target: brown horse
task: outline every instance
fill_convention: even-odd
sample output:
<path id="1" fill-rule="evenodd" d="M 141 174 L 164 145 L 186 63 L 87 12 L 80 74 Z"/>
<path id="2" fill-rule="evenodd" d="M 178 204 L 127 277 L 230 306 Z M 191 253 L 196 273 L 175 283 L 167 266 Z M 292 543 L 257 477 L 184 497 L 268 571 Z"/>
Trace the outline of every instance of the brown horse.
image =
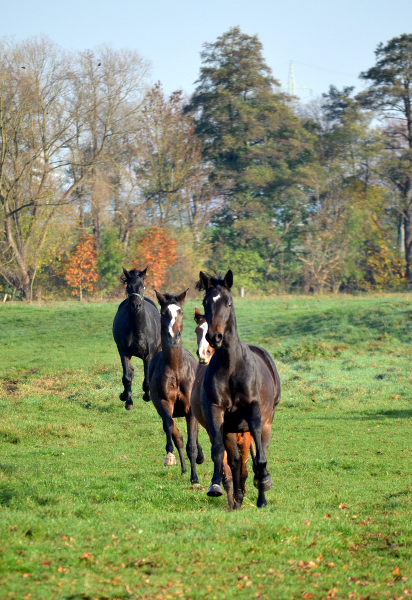
<path id="1" fill-rule="evenodd" d="M 251 432 L 256 448 L 256 456 L 253 464 L 254 474 L 254 485 L 259 490 L 257 506 L 261 507 L 266 505 L 265 491 L 272 489 L 272 480 L 267 468 L 266 454 L 269 444 L 275 408 L 280 399 L 280 382 L 274 361 L 265 350 L 257 346 L 251 347 L 239 339 L 231 290 L 233 283 L 233 275 L 230 269 L 223 278 L 214 277 L 201 272 L 197 288 L 206 291 L 203 302 L 208 329 L 206 339 L 215 351 L 204 376 L 200 400 L 202 413 L 206 419 L 212 441 L 212 459 L 214 463 L 214 474 L 207 495 L 218 496 L 222 495 L 221 482 L 221 471 L 225 448 L 228 455 L 228 461 L 232 471 L 235 496 L 241 489 L 241 461 L 236 445 L 227 443 L 227 433 Z"/>
<path id="2" fill-rule="evenodd" d="M 197 343 L 198 347 L 197 354 L 199 358 L 199 362 L 196 369 L 195 380 L 191 397 L 191 403 L 192 411 L 197 420 L 206 430 L 209 433 L 207 422 L 202 413 L 200 402 L 201 389 L 208 364 L 214 353 L 214 349 L 209 344 L 206 338 L 208 327 L 205 316 L 196 308 L 194 318 L 197 325 L 195 332 L 197 336 Z M 243 497 L 246 490 L 246 480 L 248 476 L 247 463 L 249 451 L 250 449 L 253 459 L 254 453 L 251 446 L 251 438 L 250 433 L 238 433 L 234 434 L 228 434 L 229 439 L 227 443 L 231 444 L 236 443 L 241 459 L 241 494 L 237 491 L 235 498 Z M 222 466 L 222 473 L 223 483 L 228 499 L 228 509 L 241 508 L 241 504 L 238 501 L 234 502 L 233 493 L 233 480 L 232 473 L 227 460 L 227 453 L 225 450 Z"/>
<path id="3" fill-rule="evenodd" d="M 186 298 L 187 290 L 178 296 L 156 292 L 157 299 L 160 305 L 162 351 L 156 354 L 150 362 L 149 371 L 150 397 L 163 422 L 163 426 L 166 436 L 166 449 L 165 466 L 170 466 L 176 464 L 176 459 L 174 453 L 173 440 L 178 450 L 183 475 L 187 470 L 183 450 L 183 438 L 176 425 L 175 418 L 185 416 L 187 424 L 188 438 L 186 451 L 191 464 L 191 484 L 199 484 L 196 469 L 196 463 L 201 464 L 204 459 L 203 452 L 197 438 L 198 430 L 198 424 L 191 410 L 190 399 L 195 376 L 196 361 L 190 352 L 184 349 L 182 345 L 181 333 L 183 328 L 183 316 L 182 305 Z"/>

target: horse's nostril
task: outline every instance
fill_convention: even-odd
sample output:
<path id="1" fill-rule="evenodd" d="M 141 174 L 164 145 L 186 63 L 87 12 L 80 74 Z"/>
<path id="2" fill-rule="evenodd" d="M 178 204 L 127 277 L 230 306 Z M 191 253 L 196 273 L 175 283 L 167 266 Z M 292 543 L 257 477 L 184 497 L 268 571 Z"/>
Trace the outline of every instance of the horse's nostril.
<path id="1" fill-rule="evenodd" d="M 223 341 L 222 340 L 223 337 L 221 333 L 216 333 L 215 338 L 217 342 Z"/>

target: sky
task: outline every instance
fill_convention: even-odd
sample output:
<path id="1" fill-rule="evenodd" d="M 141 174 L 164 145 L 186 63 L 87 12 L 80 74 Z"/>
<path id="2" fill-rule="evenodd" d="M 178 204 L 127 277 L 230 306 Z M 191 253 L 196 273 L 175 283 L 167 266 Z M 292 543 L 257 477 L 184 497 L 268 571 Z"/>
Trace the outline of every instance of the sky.
<path id="1" fill-rule="evenodd" d="M 103 0 L 2 0 L 2 16 L 0 24 L 0 37 L 11 36 L 17 41 L 33 36 L 46 35 L 61 46 L 70 50 L 92 49 L 104 42 L 116 48 L 126 48 L 136 50 L 152 63 L 151 82 L 161 81 L 167 94 L 178 88 L 189 94 L 193 92 L 201 63 L 200 54 L 203 42 L 212 42 L 231 27 L 239 25 L 243 32 L 252 35 L 257 34 L 263 45 L 263 54 L 274 75 L 283 86 L 287 86 L 290 61 L 292 61 L 296 84 L 310 89 L 296 90 L 303 102 L 327 92 L 331 83 L 339 88 L 353 84 L 359 92 L 365 85 L 358 78 L 359 73 L 374 65 L 374 52 L 377 45 L 403 33 L 412 33 L 412 4 L 411 0 L 244 0 Z"/>

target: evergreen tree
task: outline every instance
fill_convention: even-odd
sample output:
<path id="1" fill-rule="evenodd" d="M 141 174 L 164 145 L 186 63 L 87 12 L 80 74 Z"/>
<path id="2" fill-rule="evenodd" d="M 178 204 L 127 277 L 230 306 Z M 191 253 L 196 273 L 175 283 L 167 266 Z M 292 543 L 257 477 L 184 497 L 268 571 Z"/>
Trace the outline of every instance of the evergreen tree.
<path id="1" fill-rule="evenodd" d="M 198 85 L 186 110 L 193 113 L 197 133 L 204 144 L 203 159 L 212 163 L 213 168 L 211 177 L 222 200 L 222 207 L 215 218 L 216 238 L 240 252 L 239 269 L 250 271 L 245 266 L 245 250 L 256 253 L 260 259 L 260 274 L 268 278 L 277 255 L 283 245 L 290 244 L 302 215 L 305 199 L 302 185 L 305 181 L 304 167 L 310 158 L 310 136 L 292 110 L 290 99 L 276 90 L 277 83 L 262 56 L 262 46 L 257 37 L 244 34 L 236 27 L 223 34 L 215 43 L 205 44 L 201 54 L 202 64 Z"/>

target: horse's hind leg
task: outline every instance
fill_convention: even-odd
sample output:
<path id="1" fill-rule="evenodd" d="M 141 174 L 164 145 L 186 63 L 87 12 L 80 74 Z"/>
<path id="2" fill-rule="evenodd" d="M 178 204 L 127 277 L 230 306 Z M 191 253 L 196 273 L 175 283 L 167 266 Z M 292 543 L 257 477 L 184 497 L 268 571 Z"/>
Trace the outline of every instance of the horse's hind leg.
<path id="1" fill-rule="evenodd" d="M 262 434 L 262 445 L 265 455 L 269 446 L 271 431 L 271 423 L 267 422 L 263 427 Z M 257 507 L 260 508 L 268 505 L 265 496 L 265 489 L 261 489 L 259 486 L 258 490 L 259 490 L 257 503 Z"/>
<path id="2" fill-rule="evenodd" d="M 132 382 L 134 375 L 134 369 L 131 363 L 130 357 L 125 355 L 119 351 L 120 356 L 123 370 L 123 374 L 122 381 L 124 387 L 124 391 L 120 395 L 120 400 L 125 402 L 125 408 L 130 411 L 133 407 L 132 394 Z"/>
<path id="3" fill-rule="evenodd" d="M 266 451 L 268 447 L 270 438 L 270 425 L 269 428 L 269 437 L 266 426 L 265 429 L 265 436 L 263 436 L 263 429 L 261 419 L 260 408 L 257 403 L 254 403 L 250 406 L 249 413 L 246 418 L 249 426 L 249 429 L 255 443 L 256 451 L 256 456 L 254 462 L 254 483 L 255 487 L 264 492 L 270 490 L 273 484 L 271 477 L 267 469 L 267 464 Z"/>
<path id="4" fill-rule="evenodd" d="M 233 487 L 235 504 L 234 509 L 240 509 L 243 501 L 243 493 L 241 487 L 241 457 L 239 451 L 235 434 L 228 434 L 225 439 L 225 446 L 227 454 L 227 460 L 231 470 L 233 479 Z"/>
<path id="5" fill-rule="evenodd" d="M 243 494 L 247 493 L 246 492 L 246 482 L 248 475 L 247 465 L 248 457 L 251 446 L 251 438 L 250 433 L 246 433 L 242 434 L 237 434 L 237 442 L 241 456 L 241 489 Z"/>
<path id="6" fill-rule="evenodd" d="M 143 392 L 143 399 L 146 403 L 150 401 L 150 387 L 148 379 L 148 369 L 152 355 L 148 358 L 143 360 L 144 372 L 144 377 L 142 386 Z"/>
<path id="7" fill-rule="evenodd" d="M 222 464 L 222 475 L 223 485 L 225 490 L 227 494 L 228 502 L 228 509 L 233 510 L 235 506 L 233 496 L 233 480 L 232 473 L 227 461 L 227 454 L 225 451 L 224 458 Z"/>
<path id="8" fill-rule="evenodd" d="M 182 474 L 186 473 L 187 469 L 185 461 L 184 454 L 183 436 L 178 429 L 174 420 L 174 427 L 172 433 L 173 440 L 178 451 L 181 464 L 181 469 Z"/>

